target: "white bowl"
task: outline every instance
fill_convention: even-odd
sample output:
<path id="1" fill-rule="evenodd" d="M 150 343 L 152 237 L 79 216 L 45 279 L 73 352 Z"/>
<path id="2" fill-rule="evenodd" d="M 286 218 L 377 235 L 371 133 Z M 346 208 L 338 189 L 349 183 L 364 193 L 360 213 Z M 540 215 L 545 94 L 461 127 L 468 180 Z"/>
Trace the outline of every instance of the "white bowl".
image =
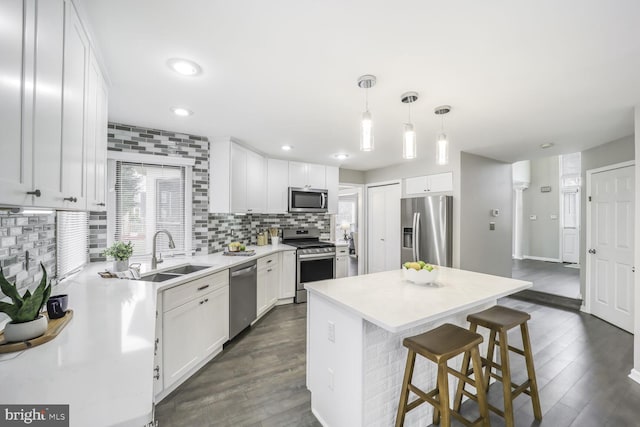
<path id="1" fill-rule="evenodd" d="M 421 284 L 434 283 L 438 276 L 439 271 L 436 266 L 432 271 L 424 270 L 425 269 L 419 270 L 409 269 L 402 267 L 403 274 L 403 278 L 416 284 Z"/>

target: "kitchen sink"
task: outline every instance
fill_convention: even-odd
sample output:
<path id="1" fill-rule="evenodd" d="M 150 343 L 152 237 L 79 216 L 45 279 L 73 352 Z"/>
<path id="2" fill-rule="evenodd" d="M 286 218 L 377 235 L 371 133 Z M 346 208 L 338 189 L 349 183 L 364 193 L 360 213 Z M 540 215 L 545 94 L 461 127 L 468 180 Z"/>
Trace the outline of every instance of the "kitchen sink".
<path id="1" fill-rule="evenodd" d="M 181 275 L 193 273 L 202 270 L 212 267 L 210 266 L 205 266 L 193 265 L 190 264 L 167 270 L 162 273 L 174 274 L 178 274 Z"/>
<path id="2" fill-rule="evenodd" d="M 180 274 L 169 274 L 162 272 L 164 273 L 157 273 L 144 276 L 143 275 L 140 279 L 141 281 L 156 282 L 162 282 L 180 277 L 182 275 Z"/>

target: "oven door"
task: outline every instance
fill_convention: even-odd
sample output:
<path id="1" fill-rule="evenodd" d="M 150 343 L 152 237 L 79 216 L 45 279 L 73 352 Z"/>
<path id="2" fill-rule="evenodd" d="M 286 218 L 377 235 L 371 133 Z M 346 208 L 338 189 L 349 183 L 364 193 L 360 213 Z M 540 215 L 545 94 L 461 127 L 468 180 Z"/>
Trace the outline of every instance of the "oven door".
<path id="1" fill-rule="evenodd" d="M 304 284 L 315 281 L 331 279 L 335 278 L 335 253 L 323 254 L 314 254 L 298 255 L 297 260 L 296 301 L 296 303 L 306 302 L 307 298 Z"/>
<path id="2" fill-rule="evenodd" d="M 298 188 L 289 187 L 289 212 L 327 212 L 327 197 L 328 195 L 327 190 L 322 190 Z"/>

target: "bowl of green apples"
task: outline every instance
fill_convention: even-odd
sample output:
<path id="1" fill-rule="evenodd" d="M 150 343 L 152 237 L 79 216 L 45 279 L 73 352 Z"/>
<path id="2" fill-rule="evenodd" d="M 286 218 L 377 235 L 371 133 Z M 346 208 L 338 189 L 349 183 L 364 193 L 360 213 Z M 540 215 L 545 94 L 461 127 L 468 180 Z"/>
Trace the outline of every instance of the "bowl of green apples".
<path id="1" fill-rule="evenodd" d="M 407 262 L 402 265 L 403 279 L 404 279 L 416 284 L 423 284 L 434 283 L 438 276 L 438 267 L 422 261 L 417 261 L 415 262 Z"/>

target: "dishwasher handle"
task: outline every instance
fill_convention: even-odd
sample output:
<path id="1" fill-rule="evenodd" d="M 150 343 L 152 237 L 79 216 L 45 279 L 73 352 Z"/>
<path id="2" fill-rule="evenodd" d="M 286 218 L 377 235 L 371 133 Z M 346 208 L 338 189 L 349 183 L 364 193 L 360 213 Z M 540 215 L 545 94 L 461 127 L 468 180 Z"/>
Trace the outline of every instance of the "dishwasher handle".
<path id="1" fill-rule="evenodd" d="M 251 266 L 240 270 L 235 271 L 231 273 L 231 277 L 235 277 L 248 274 L 256 270 L 257 268 L 256 264 Z"/>

